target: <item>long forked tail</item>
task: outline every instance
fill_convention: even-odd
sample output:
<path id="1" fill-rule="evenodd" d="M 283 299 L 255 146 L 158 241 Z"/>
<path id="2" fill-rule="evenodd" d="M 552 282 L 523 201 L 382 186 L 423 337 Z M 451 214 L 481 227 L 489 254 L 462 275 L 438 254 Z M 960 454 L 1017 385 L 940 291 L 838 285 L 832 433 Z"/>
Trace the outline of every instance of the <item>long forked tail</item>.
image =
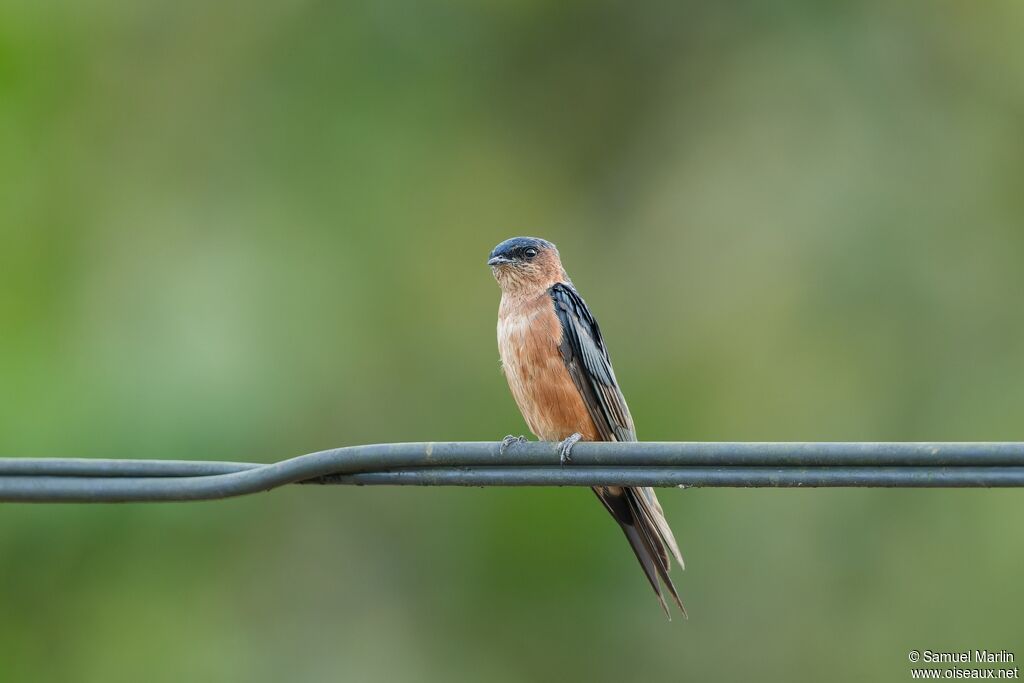
<path id="1" fill-rule="evenodd" d="M 643 569 L 666 615 L 672 619 L 660 586 L 663 582 L 685 618 L 687 614 L 669 574 L 671 567 L 670 553 L 679 563 L 680 568 L 684 567 L 683 559 L 653 490 L 649 488 L 611 487 L 594 487 L 594 491 L 609 512 L 620 525 Z"/>

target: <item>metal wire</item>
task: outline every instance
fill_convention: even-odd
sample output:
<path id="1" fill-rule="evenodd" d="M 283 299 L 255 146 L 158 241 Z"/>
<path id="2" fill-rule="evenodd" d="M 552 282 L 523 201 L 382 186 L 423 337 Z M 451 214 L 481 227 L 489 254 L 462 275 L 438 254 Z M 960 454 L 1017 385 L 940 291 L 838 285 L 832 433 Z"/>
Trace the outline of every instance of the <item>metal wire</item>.
<path id="1" fill-rule="evenodd" d="M 322 451 L 270 464 L 204 461 L 35 458 L 0 458 L 0 502 L 146 502 L 206 500 L 235 497 L 295 483 L 330 485 L 587 486 L 604 485 L 714 487 L 1024 487 L 1024 442 L 932 443 L 717 443 L 671 442 L 613 443 L 579 443 L 573 449 L 571 462 L 561 465 L 556 444 L 544 442 L 514 443 L 502 453 L 500 442 L 440 442 L 364 445 Z"/>

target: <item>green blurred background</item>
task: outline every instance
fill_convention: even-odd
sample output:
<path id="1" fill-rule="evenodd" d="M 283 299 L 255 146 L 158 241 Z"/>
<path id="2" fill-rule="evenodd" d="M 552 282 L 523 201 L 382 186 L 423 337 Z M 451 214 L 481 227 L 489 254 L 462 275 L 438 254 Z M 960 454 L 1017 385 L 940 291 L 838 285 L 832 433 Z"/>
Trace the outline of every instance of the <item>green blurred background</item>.
<path id="1" fill-rule="evenodd" d="M 572 276 L 601 321 L 642 438 L 652 440 L 1014 440 L 1024 438 L 1024 6 L 1020 2 L 792 3 L 440 2 L 13 2 L 0 3 L 0 455 L 273 460 L 332 446 L 410 440 L 489 440 L 526 431 L 499 370 L 494 335 L 498 290 L 483 262 L 494 243 L 520 233 L 557 241 Z M 150 506 L 4 506 L 0 528 L 0 680 L 144 681 L 908 680 L 908 649 L 1007 648 L 1024 657 L 1022 491 L 667 490 L 660 496 L 690 564 L 677 580 L 692 617 L 667 624 L 621 534 L 587 490 L 296 488 L 224 502 Z"/>

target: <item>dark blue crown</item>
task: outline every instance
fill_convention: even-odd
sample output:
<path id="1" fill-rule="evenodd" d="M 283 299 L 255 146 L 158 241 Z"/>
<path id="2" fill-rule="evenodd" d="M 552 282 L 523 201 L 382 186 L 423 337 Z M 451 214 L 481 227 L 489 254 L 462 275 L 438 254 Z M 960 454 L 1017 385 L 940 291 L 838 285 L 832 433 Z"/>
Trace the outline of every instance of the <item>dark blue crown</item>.
<path id="1" fill-rule="evenodd" d="M 509 259 L 521 259 L 525 257 L 525 252 L 530 248 L 538 250 L 547 249 L 553 249 L 555 245 L 541 238 L 529 237 L 514 237 L 502 242 L 495 247 L 490 254 L 488 258 L 503 257 Z"/>

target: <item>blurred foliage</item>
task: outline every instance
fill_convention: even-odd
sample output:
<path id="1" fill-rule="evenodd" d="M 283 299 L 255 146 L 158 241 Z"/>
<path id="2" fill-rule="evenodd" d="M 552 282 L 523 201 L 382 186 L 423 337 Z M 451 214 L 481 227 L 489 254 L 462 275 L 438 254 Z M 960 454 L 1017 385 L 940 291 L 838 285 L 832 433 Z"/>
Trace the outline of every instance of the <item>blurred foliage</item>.
<path id="1" fill-rule="evenodd" d="M 336 445 L 407 440 L 490 439 L 526 431 L 498 371 L 494 329 L 498 292 L 483 262 L 492 245 L 514 234 L 537 234 L 558 242 L 570 272 L 601 321 L 642 438 L 657 440 L 1010 440 L 1024 438 L 1024 268 L 1024 10 L 1019 2 L 704 3 L 526 2 L 221 3 L 23 2 L 0 3 L 0 450 L 3 455 L 271 460 Z M 661 496 L 690 565 L 678 580 L 692 619 L 666 624 L 621 536 L 587 490 L 417 490 L 301 488 L 216 504 L 4 507 L 0 533 L 4 617 L 0 622 L 0 680 L 181 681 L 891 680 L 907 676 L 909 648 L 1021 648 L 1022 500 L 1019 491 L 666 491 Z"/>

